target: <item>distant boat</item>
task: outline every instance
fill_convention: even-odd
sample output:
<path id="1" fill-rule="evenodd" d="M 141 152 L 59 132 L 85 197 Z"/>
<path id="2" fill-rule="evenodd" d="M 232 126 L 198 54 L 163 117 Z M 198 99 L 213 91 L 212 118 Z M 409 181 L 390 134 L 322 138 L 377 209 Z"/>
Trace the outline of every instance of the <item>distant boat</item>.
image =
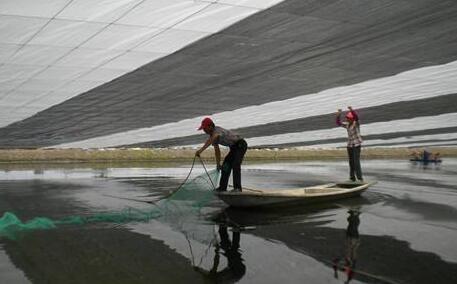
<path id="1" fill-rule="evenodd" d="M 437 160 L 433 159 L 429 160 L 429 159 L 426 160 L 422 159 L 410 159 L 411 162 L 429 163 L 440 163 L 443 161 L 440 159 Z"/>
<path id="2" fill-rule="evenodd" d="M 357 196 L 366 190 L 370 186 L 376 183 L 376 181 L 372 182 L 352 182 L 332 183 L 301 188 L 293 189 L 283 189 L 269 190 L 248 188 L 244 187 L 242 192 L 227 191 L 215 192 L 216 196 L 232 207 L 244 207 L 275 206 L 324 202 Z"/>

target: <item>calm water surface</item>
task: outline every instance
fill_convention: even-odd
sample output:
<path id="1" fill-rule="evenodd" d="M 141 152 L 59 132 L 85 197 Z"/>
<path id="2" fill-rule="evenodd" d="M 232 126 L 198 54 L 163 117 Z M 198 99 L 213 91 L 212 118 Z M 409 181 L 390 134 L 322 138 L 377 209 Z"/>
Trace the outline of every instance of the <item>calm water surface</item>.
<path id="1" fill-rule="evenodd" d="M 423 165 L 397 160 L 382 160 L 362 161 L 365 179 L 379 181 L 360 197 L 325 204 L 269 210 L 240 210 L 228 208 L 218 200 L 209 203 L 195 214 L 120 224 L 108 223 L 62 226 L 49 230 L 37 230 L 21 234 L 17 240 L 0 237 L 0 283 L 190 283 L 350 283 L 457 283 L 457 159 L 445 159 L 442 165 Z M 188 173 L 190 164 L 157 167 L 135 166 L 85 168 L 80 165 L 68 165 L 64 168 L 49 166 L 3 166 L 0 170 L 0 214 L 12 212 L 25 221 L 38 217 L 57 219 L 75 215 L 88 216 L 103 212 L 114 212 L 130 208 L 148 210 L 154 206 L 143 201 L 158 201 L 178 187 Z M 246 164 L 243 168 L 243 185 L 265 188 L 291 188 L 347 179 L 347 161 Z M 204 172 L 201 167 L 196 166 L 194 176 Z"/>

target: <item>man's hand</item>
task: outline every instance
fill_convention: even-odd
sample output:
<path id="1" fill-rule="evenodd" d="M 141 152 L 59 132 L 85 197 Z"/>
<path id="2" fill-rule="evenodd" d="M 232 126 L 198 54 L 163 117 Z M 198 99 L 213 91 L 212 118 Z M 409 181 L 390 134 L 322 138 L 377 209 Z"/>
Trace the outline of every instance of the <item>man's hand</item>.
<path id="1" fill-rule="evenodd" d="M 197 150 L 195 154 L 195 156 L 200 157 L 201 151 L 199 150 Z"/>

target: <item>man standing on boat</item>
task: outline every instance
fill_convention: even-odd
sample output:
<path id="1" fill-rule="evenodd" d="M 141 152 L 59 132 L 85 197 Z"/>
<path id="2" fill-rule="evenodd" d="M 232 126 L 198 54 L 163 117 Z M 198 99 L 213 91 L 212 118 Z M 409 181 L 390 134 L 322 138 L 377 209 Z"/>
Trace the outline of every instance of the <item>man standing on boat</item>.
<path id="1" fill-rule="evenodd" d="M 348 108 L 349 110 L 346 114 L 346 122 L 342 122 L 341 119 L 342 110 L 338 109 L 336 117 L 336 124 L 347 129 L 348 136 L 347 149 L 349 161 L 350 169 L 350 180 L 354 182 L 356 181 L 356 177 L 361 182 L 363 182 L 362 171 L 361 169 L 360 158 L 362 139 L 360 132 L 360 128 L 359 119 L 357 114 L 350 105 Z"/>
<path id="2" fill-rule="evenodd" d="M 234 132 L 215 125 L 211 118 L 207 117 L 202 120 L 199 130 L 203 130 L 209 137 L 203 146 L 196 152 L 196 156 L 200 156 L 203 151 L 211 145 L 214 145 L 217 167 L 217 169 L 222 171 L 219 187 L 215 190 L 220 191 L 226 191 L 230 174 L 233 168 L 233 181 L 234 191 L 242 191 L 241 180 L 241 164 L 247 149 L 247 143 L 243 138 Z M 220 163 L 221 157 L 219 144 L 231 148 L 222 165 Z"/>

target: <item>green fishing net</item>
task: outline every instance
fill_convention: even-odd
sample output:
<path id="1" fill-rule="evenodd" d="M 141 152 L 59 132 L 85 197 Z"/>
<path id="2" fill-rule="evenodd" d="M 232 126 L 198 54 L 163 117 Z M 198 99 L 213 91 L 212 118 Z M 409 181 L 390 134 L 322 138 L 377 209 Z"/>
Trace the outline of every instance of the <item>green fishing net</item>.
<path id="1" fill-rule="evenodd" d="M 132 222 L 146 222 L 152 219 L 157 219 L 172 224 L 176 229 L 187 231 L 192 234 L 191 219 L 196 219 L 201 212 L 201 209 L 214 200 L 213 190 L 219 178 L 219 172 L 215 170 L 207 172 L 205 172 L 192 179 L 188 179 L 172 194 L 166 198 L 161 200 L 154 204 L 148 209 L 142 209 L 127 207 L 122 210 L 113 212 L 106 212 L 85 216 L 71 216 L 55 220 L 43 217 L 37 217 L 25 222 L 21 221 L 13 212 L 5 212 L 0 219 L 0 237 L 6 237 L 13 240 L 17 238 L 19 232 L 48 229 L 52 229 L 64 225 L 82 225 L 92 223 L 113 223 L 120 224 Z"/>

